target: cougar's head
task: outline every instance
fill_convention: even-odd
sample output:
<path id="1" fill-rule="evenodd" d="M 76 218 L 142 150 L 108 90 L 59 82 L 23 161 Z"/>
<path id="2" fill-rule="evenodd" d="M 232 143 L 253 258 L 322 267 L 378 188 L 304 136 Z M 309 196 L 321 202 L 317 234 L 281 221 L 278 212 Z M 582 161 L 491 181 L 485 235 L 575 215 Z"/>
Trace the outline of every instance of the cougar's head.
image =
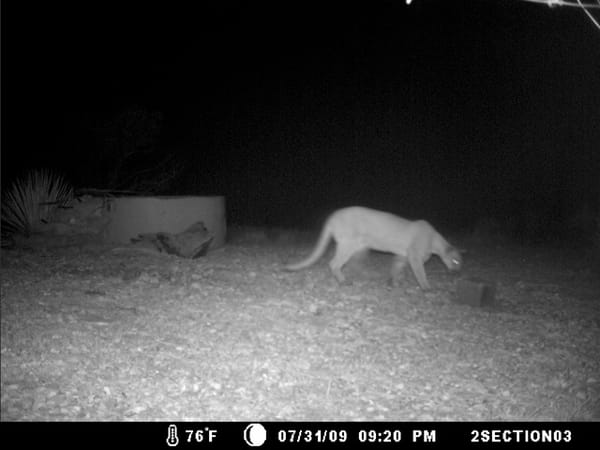
<path id="1" fill-rule="evenodd" d="M 451 271 L 459 271 L 462 266 L 462 259 L 461 252 L 457 249 L 451 246 L 447 246 L 443 255 L 442 259 L 447 267 Z"/>

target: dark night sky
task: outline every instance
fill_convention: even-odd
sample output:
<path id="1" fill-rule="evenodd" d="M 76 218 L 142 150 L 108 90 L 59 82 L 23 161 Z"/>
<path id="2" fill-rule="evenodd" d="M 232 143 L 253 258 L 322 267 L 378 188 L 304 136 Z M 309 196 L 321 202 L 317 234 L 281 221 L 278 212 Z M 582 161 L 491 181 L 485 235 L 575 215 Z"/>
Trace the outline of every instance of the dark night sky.
<path id="1" fill-rule="evenodd" d="M 185 169 L 167 193 L 194 194 L 217 193 L 227 196 L 229 218 L 235 221 L 289 225 L 297 221 L 311 225 L 330 209 L 355 203 L 385 209 L 410 217 L 423 217 L 446 225 L 465 226 L 483 216 L 501 216 L 533 209 L 558 222 L 584 201 L 600 194 L 600 32 L 581 11 L 508 0 L 416 0 L 408 7 L 403 0 L 351 2 L 162 2 L 155 6 L 130 2 L 13 2 L 2 2 L 2 185 L 26 168 L 44 166 L 58 169 L 79 187 L 105 187 L 101 161 L 102 149 L 94 129 L 133 105 L 162 115 L 162 127 L 155 141 L 154 158 L 171 154 Z"/>

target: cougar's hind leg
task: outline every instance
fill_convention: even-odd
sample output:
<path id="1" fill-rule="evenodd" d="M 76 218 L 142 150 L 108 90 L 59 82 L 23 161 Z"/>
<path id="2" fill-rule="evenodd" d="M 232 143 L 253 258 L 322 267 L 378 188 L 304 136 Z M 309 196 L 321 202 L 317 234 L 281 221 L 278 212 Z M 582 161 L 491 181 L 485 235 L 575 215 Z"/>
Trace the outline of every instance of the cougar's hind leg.
<path id="1" fill-rule="evenodd" d="M 342 242 L 338 242 L 334 256 L 330 262 L 329 265 L 332 272 L 337 281 L 341 284 L 346 284 L 346 278 L 342 272 L 343 267 L 350 259 L 355 253 L 361 250 L 361 247 L 346 244 Z"/>

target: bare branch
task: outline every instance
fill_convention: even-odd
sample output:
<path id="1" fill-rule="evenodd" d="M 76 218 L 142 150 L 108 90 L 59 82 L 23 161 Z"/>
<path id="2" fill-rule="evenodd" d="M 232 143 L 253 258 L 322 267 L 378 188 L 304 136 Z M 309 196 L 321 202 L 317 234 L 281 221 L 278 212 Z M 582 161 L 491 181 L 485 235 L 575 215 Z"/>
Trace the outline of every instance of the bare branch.
<path id="1" fill-rule="evenodd" d="M 521 0 L 524 1 L 536 3 L 546 4 L 550 7 L 559 6 L 563 6 L 581 8 L 585 9 L 588 8 L 600 8 L 600 4 L 587 3 L 583 3 L 579 0 L 572 1 L 560 0 Z"/>
<path id="2" fill-rule="evenodd" d="M 583 10 L 596 27 L 600 30 L 600 24 L 598 20 L 596 20 L 588 10 L 591 9 L 600 9 L 600 0 L 596 0 L 596 3 L 584 3 L 580 0 L 571 1 L 563 0 L 521 0 L 524 1 L 534 3 L 545 4 L 552 8 L 553 7 L 558 6 L 575 7 Z M 413 0 L 405 0 L 407 5 L 411 4 Z"/>

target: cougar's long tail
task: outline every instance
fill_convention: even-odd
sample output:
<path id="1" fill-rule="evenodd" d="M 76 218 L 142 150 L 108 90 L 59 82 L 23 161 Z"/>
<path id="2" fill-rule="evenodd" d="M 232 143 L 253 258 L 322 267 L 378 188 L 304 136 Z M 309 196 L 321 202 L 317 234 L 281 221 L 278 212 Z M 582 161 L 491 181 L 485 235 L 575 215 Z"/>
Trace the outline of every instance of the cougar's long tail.
<path id="1" fill-rule="evenodd" d="M 323 228 L 320 235 L 318 240 L 311 254 L 305 259 L 299 262 L 294 264 L 290 264 L 285 266 L 285 270 L 292 271 L 296 271 L 310 266 L 317 262 L 325 252 L 332 237 L 332 234 L 329 225 L 328 221 Z"/>

